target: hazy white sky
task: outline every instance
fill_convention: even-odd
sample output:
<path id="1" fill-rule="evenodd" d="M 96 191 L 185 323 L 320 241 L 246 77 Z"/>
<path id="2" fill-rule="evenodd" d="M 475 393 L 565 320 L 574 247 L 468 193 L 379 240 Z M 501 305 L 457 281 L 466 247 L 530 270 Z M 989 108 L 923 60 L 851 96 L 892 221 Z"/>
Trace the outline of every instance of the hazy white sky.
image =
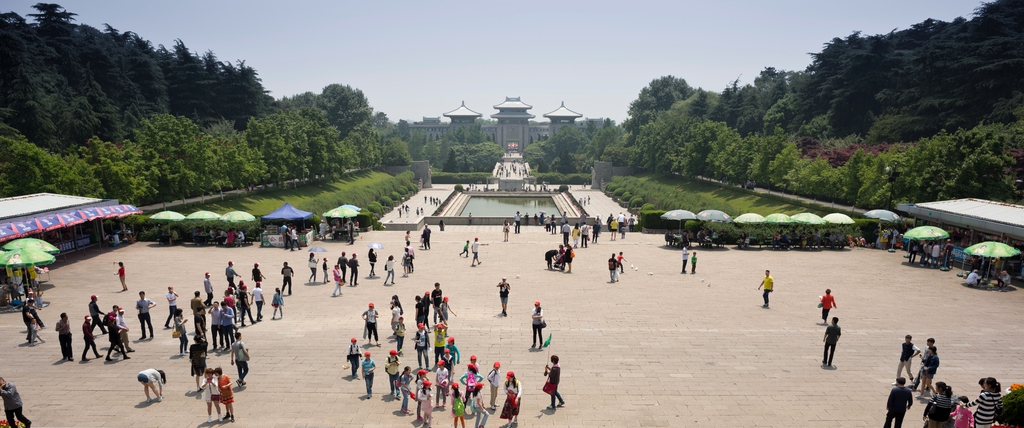
<path id="1" fill-rule="evenodd" d="M 686 79 L 691 85 L 719 91 L 735 77 L 749 83 L 766 65 L 789 70 L 806 68 L 810 52 L 818 52 L 826 41 L 858 31 L 871 35 L 905 28 L 929 18 L 948 21 L 960 16 L 970 18 L 979 0 L 763 0 L 589 1 L 357 1 L 181 0 L 173 2 L 88 0 L 58 2 L 77 17 L 78 22 L 100 28 L 106 23 L 121 31 L 134 31 L 155 44 L 171 45 L 176 38 L 200 53 L 211 50 L 223 61 L 243 60 L 256 69 L 274 98 L 310 91 L 318 92 L 327 84 L 341 82 L 363 90 L 375 110 L 386 112 L 391 119 L 418 120 L 457 108 L 463 99 L 469 108 L 489 116 L 505 96 L 521 96 L 538 117 L 557 108 L 560 102 L 587 117 L 608 117 L 621 122 L 640 89 L 656 77 L 669 74 Z M 5 0 L 0 9 L 26 15 L 38 0 Z"/>

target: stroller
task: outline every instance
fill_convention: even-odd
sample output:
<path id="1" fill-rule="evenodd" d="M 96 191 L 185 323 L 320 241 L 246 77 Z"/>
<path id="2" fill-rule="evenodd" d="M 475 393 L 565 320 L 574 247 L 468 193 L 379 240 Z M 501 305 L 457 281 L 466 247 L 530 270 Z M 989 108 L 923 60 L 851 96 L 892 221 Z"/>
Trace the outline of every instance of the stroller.
<path id="1" fill-rule="evenodd" d="M 564 270 L 565 266 L 563 256 L 559 254 L 557 250 L 550 250 L 545 253 L 545 259 L 549 270 L 557 269 L 560 270 Z"/>

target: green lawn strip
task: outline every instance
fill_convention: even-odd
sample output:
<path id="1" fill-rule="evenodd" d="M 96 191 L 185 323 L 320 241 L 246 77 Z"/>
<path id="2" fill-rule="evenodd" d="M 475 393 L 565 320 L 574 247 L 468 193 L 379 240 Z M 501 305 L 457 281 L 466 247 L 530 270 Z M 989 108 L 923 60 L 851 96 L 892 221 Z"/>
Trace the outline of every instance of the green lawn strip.
<path id="1" fill-rule="evenodd" d="M 244 197 L 195 205 L 187 211 L 208 210 L 222 214 L 232 211 L 244 211 L 258 217 L 272 212 L 287 202 L 299 209 L 313 212 L 318 215 L 341 204 L 350 203 L 348 195 L 357 193 L 373 184 L 392 177 L 386 173 L 374 171 L 362 171 L 348 174 L 333 182 L 320 182 L 300 186 L 294 189 L 290 188 L 277 189 Z"/>

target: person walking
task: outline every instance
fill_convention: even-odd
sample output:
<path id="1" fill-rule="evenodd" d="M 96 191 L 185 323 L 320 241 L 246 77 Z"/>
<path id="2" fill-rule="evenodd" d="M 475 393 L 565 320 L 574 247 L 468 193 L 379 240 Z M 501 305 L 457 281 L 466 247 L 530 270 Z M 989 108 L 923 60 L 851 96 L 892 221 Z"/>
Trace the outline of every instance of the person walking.
<path id="1" fill-rule="evenodd" d="M 929 348 L 935 345 L 935 338 L 928 338 L 926 341 L 926 346 L 918 356 L 921 361 L 917 377 L 912 379 L 913 383 L 908 386 L 912 391 L 916 391 L 918 387 L 924 378 L 924 373 L 926 372 L 926 368 L 924 362 L 926 358 L 930 353 Z"/>
<path id="2" fill-rule="evenodd" d="M 343 280 L 342 282 L 344 283 L 344 279 L 347 278 L 348 260 L 347 253 L 343 251 L 341 255 L 338 259 L 337 264 L 339 267 L 341 272 L 341 276 Z"/>
<path id="3" fill-rule="evenodd" d="M 908 376 L 912 382 L 914 379 L 912 368 L 912 358 L 919 355 L 921 351 L 917 346 L 912 343 L 912 336 L 908 334 L 905 337 L 905 341 L 902 345 L 899 363 L 897 369 L 897 378 L 899 378 L 902 371 L 905 369 Z M 898 382 L 893 382 L 893 385 L 897 385 Z"/>
<path id="4" fill-rule="evenodd" d="M 902 377 L 898 377 L 895 382 L 896 386 L 890 391 L 886 406 L 886 415 L 884 428 L 892 428 L 895 421 L 895 428 L 902 428 L 902 423 L 906 413 L 913 406 L 913 395 L 909 388 L 905 387 L 906 379 Z"/>
<path id="5" fill-rule="evenodd" d="M 124 262 L 118 262 L 118 266 L 117 275 L 122 286 L 122 292 L 129 290 L 126 284 L 126 275 L 124 266 Z"/>
<path id="6" fill-rule="evenodd" d="M 165 322 L 164 329 L 170 329 L 170 323 L 176 314 L 178 294 L 174 291 L 172 286 L 169 286 L 166 296 L 169 306 L 169 314 Z"/>
<path id="7" fill-rule="evenodd" d="M 375 266 L 378 257 L 377 254 L 373 248 L 370 248 L 368 252 L 367 259 L 371 269 L 368 276 L 370 278 L 376 278 L 375 270 Z M 325 276 L 326 274 L 326 268 L 325 270 Z M 326 283 L 326 277 L 325 280 Z"/>
<path id="8" fill-rule="evenodd" d="M 769 308 L 769 294 L 773 292 L 774 279 L 770 274 L 770 270 L 765 270 L 765 276 L 762 281 L 758 287 L 758 291 L 763 288 L 763 294 L 762 296 L 764 301 L 763 308 Z"/>
<path id="9" fill-rule="evenodd" d="M 357 343 L 357 339 L 353 337 L 350 341 L 346 358 L 349 363 L 349 367 L 351 370 L 351 379 L 358 379 L 357 372 L 359 366 L 361 354 L 360 353 L 360 349 Z"/>
<path id="10" fill-rule="evenodd" d="M 187 355 L 188 341 L 186 326 L 184 322 L 183 313 L 182 309 L 176 309 L 173 320 L 174 324 L 174 331 L 173 336 L 177 336 L 179 340 L 179 356 L 183 357 Z"/>
<path id="11" fill-rule="evenodd" d="M 307 283 L 315 283 L 316 281 L 317 270 L 319 266 L 318 260 L 316 258 L 314 253 L 310 253 L 307 261 L 307 265 L 311 272 L 311 276 L 307 279 Z"/>
<path id="12" fill-rule="evenodd" d="M 294 270 L 288 265 L 288 262 L 284 262 L 281 270 L 281 274 L 283 278 L 283 283 L 281 289 L 288 291 L 288 295 L 292 295 L 292 278 L 294 274 Z"/>
<path id="13" fill-rule="evenodd" d="M 469 252 L 470 242 L 471 241 L 467 240 L 464 246 L 463 251 L 459 253 L 459 256 L 463 256 L 467 258 L 469 257 Z"/>
<path id="14" fill-rule="evenodd" d="M 214 375 L 217 379 L 217 384 L 219 388 L 220 396 L 220 403 L 224 405 L 225 409 L 225 417 L 234 423 L 234 416 L 233 405 L 234 401 L 233 392 L 230 379 L 227 375 L 224 375 L 222 370 L 219 366 L 214 369 Z"/>
<path id="15" fill-rule="evenodd" d="M 205 305 L 208 309 L 212 304 L 214 296 L 214 290 L 212 284 L 210 280 L 210 273 L 206 272 L 204 276 L 204 288 L 207 298 L 204 302 L 204 307 Z"/>
<path id="16" fill-rule="evenodd" d="M 88 361 L 87 355 L 90 347 L 96 359 L 100 358 L 94 338 L 92 324 L 93 319 L 90 315 L 85 316 L 85 321 L 82 326 L 83 336 L 85 343 L 81 359 L 84 362 Z"/>
<path id="17" fill-rule="evenodd" d="M 412 382 L 413 380 L 411 372 L 411 367 L 407 366 L 402 371 L 399 378 L 398 388 L 401 394 L 402 403 L 401 408 L 401 412 L 404 414 L 410 414 L 408 406 L 408 401 L 411 390 Z"/>
<path id="18" fill-rule="evenodd" d="M 272 298 L 272 305 L 274 309 L 272 315 L 272 320 L 276 318 L 279 311 L 281 315 L 280 318 L 283 319 L 283 308 L 284 304 L 283 295 L 280 288 L 275 288 L 275 293 Z"/>
<path id="19" fill-rule="evenodd" d="M 207 329 L 206 326 L 206 307 L 203 303 L 200 291 L 194 291 L 194 298 L 190 300 L 190 307 L 193 312 L 193 317 L 194 327 L 197 334 L 201 333 L 205 335 Z"/>
<path id="20" fill-rule="evenodd" d="M 921 387 L 921 392 L 918 396 L 918 398 L 922 398 L 925 392 L 930 392 L 934 393 L 936 390 L 932 385 L 932 381 L 936 373 L 940 363 L 940 360 L 935 346 L 928 346 L 928 354 L 923 363 L 924 371 L 921 376 L 923 380 Z"/>
<path id="21" fill-rule="evenodd" d="M 139 293 L 140 297 L 136 304 L 136 308 L 138 311 L 138 317 L 140 321 L 142 336 L 140 340 L 147 340 L 146 331 L 146 327 L 148 323 L 150 337 L 155 337 L 153 331 L 153 326 L 151 320 L 150 310 L 156 306 L 154 302 L 146 297 L 145 292 L 141 291 Z"/>
<path id="22" fill-rule="evenodd" d="M 558 387 L 560 379 L 560 374 L 559 357 L 555 355 L 550 356 L 551 365 L 546 365 L 545 368 L 544 375 L 548 377 L 546 383 L 544 386 L 544 391 L 551 395 L 551 405 L 546 408 L 553 411 L 556 407 L 555 401 L 557 397 L 558 402 L 557 407 L 563 407 L 565 402 L 558 391 Z"/>
<path id="23" fill-rule="evenodd" d="M 682 246 L 682 269 L 681 273 L 684 274 L 686 273 L 686 269 L 688 260 L 689 252 L 687 247 L 686 246 Z"/>
<path id="24" fill-rule="evenodd" d="M 228 260 L 228 264 L 225 270 L 225 274 L 229 287 L 234 288 L 235 286 L 234 277 L 240 277 L 235 270 L 233 266 L 233 262 Z"/>
<path id="25" fill-rule="evenodd" d="M 394 285 L 395 274 L 394 267 L 395 261 L 393 255 L 389 255 L 387 260 L 385 263 L 385 270 L 386 274 L 383 286 L 384 285 L 387 285 L 390 278 L 391 284 Z"/>
<path id="26" fill-rule="evenodd" d="M 189 348 L 190 370 L 190 374 L 195 377 L 197 388 L 197 392 L 203 392 L 201 382 L 203 376 L 207 368 L 206 364 L 207 352 L 207 343 L 202 334 L 196 334 L 193 338 L 194 343 Z"/>
<path id="27" fill-rule="evenodd" d="M 570 237 L 572 230 L 571 226 L 567 223 L 562 223 L 560 230 L 562 234 L 563 238 L 563 245 L 568 247 L 570 243 Z"/>
<path id="28" fill-rule="evenodd" d="M 535 301 L 535 306 L 531 313 L 533 336 L 533 343 L 530 348 L 537 348 L 539 343 L 543 346 L 543 340 L 542 331 L 546 326 L 542 309 L 539 301 Z"/>
<path id="29" fill-rule="evenodd" d="M 503 277 L 501 281 L 497 286 L 499 293 L 499 298 L 501 303 L 502 309 L 501 315 L 507 317 L 507 308 L 508 298 L 510 290 L 510 285 L 507 281 L 507 277 Z"/>
<path id="30" fill-rule="evenodd" d="M 98 296 L 92 294 L 89 306 L 89 312 L 92 323 L 90 329 L 90 333 L 97 326 L 99 326 L 102 334 L 107 334 L 106 326 L 104 321 L 105 317 L 103 313 L 99 308 L 98 303 Z"/>
<path id="31" fill-rule="evenodd" d="M 249 293 L 246 285 L 241 284 L 236 294 L 236 306 L 238 314 L 237 314 L 241 324 L 241 327 L 245 327 L 245 319 L 247 315 L 251 325 L 255 325 L 256 321 L 253 317 L 251 310 L 251 293 Z"/>
<path id="32" fill-rule="evenodd" d="M 492 370 L 488 374 L 486 378 L 490 386 L 490 410 L 496 410 L 496 400 L 498 389 L 501 385 L 501 380 L 500 369 L 501 365 L 499 361 L 494 362 Z"/>
<path id="33" fill-rule="evenodd" d="M 390 390 L 389 394 L 395 397 L 396 399 L 399 398 L 399 389 L 400 391 L 399 378 L 400 374 L 399 371 L 400 359 L 398 355 L 398 351 L 393 349 L 389 351 L 389 355 L 386 361 L 385 370 L 389 378 L 389 386 Z"/>
<path id="34" fill-rule="evenodd" d="M 260 282 L 256 282 L 254 288 L 252 292 L 252 299 L 256 305 L 257 309 L 257 316 L 255 322 L 262 322 L 262 308 L 264 304 L 263 290 L 262 290 Z"/>
<path id="35" fill-rule="evenodd" d="M 358 271 L 359 263 L 357 259 L 357 254 L 353 253 L 351 258 L 349 260 L 348 264 L 350 272 L 350 286 L 357 286 L 358 276 Z"/>
<path id="36" fill-rule="evenodd" d="M 166 376 L 164 371 L 151 368 L 144 370 L 137 375 L 137 379 L 143 386 L 145 394 L 147 398 L 146 403 L 152 402 L 153 399 L 150 395 L 150 390 L 152 390 L 156 400 L 162 403 L 162 387 L 165 382 L 166 384 Z"/>
<path id="37" fill-rule="evenodd" d="M 222 345 L 225 349 L 229 349 L 230 344 L 234 343 L 235 323 L 235 310 L 225 301 L 221 302 L 222 309 L 220 333 L 222 337 L 221 339 Z"/>
<path id="38" fill-rule="evenodd" d="M 421 239 L 423 240 L 423 249 L 430 250 L 431 244 L 430 240 L 432 232 L 428 225 L 425 225 L 423 231 L 421 235 Z"/>
<path id="39" fill-rule="evenodd" d="M 481 382 L 476 382 L 475 387 L 477 392 L 473 397 L 473 404 L 475 416 L 475 421 L 473 425 L 474 427 L 479 428 L 485 427 L 490 414 L 486 410 L 484 406 L 484 401 L 479 391 L 483 388 L 484 384 Z"/>
<path id="40" fill-rule="evenodd" d="M 432 427 L 432 414 L 433 408 L 430 404 L 433 396 L 432 386 L 432 382 L 426 379 L 422 381 L 421 387 L 417 391 L 415 395 L 418 402 L 418 409 L 422 408 L 423 415 L 422 419 L 424 423 L 423 427 L 430 428 Z"/>
<path id="41" fill-rule="evenodd" d="M 127 355 L 125 348 L 122 342 L 122 336 L 119 330 L 117 319 L 116 317 L 108 317 L 108 338 L 110 343 L 105 361 L 111 361 L 110 355 L 112 351 L 117 350 L 121 353 L 123 359 L 131 359 Z"/>
<path id="42" fill-rule="evenodd" d="M 208 423 L 212 421 L 212 408 L 216 405 L 218 416 L 218 422 L 223 420 L 221 412 L 220 401 L 220 389 L 215 376 L 213 368 L 206 368 L 203 373 L 203 381 L 199 388 L 202 392 L 203 400 L 206 402 L 208 414 Z"/>
<path id="43" fill-rule="evenodd" d="M 335 281 L 335 287 L 332 293 L 332 297 L 343 296 L 342 286 L 344 283 L 344 279 L 341 275 L 340 266 L 336 264 L 332 272 L 334 283 Z"/>
<path id="44" fill-rule="evenodd" d="M 367 344 L 369 344 L 371 336 L 376 343 L 376 347 L 380 347 L 377 325 L 378 312 L 374 309 L 374 303 L 370 302 L 368 305 L 368 309 L 362 314 L 362 318 L 365 322 Z"/>
<path id="45" fill-rule="evenodd" d="M 515 376 L 514 372 L 508 371 L 506 375 L 506 379 L 504 385 L 504 390 L 506 394 L 506 399 L 500 417 L 502 419 L 511 420 L 511 424 L 518 424 L 517 419 L 521 405 L 521 398 L 523 389 L 521 384 Z"/>
<path id="46" fill-rule="evenodd" d="M 59 344 L 60 344 L 62 355 L 62 361 L 73 361 L 72 339 L 72 335 L 68 317 L 66 313 L 60 313 L 60 320 L 56 324 L 55 329 L 58 333 Z"/>
<path id="47" fill-rule="evenodd" d="M 938 382 L 935 384 L 936 392 L 926 406 L 924 412 L 923 419 L 927 424 L 927 428 L 941 428 L 948 419 L 953 407 L 952 397 L 953 393 L 952 388 L 948 386 L 945 382 Z"/>
<path id="48" fill-rule="evenodd" d="M 418 329 L 414 337 L 414 348 L 417 354 L 417 362 L 420 369 L 427 367 L 429 364 L 429 333 L 422 322 L 417 324 Z"/>
<path id="49" fill-rule="evenodd" d="M 123 345 L 128 352 L 135 352 L 130 346 L 130 340 L 128 336 L 129 329 L 126 321 L 124 317 L 124 309 L 117 306 L 117 311 L 115 319 L 117 324 L 119 336 Z"/>
<path id="50" fill-rule="evenodd" d="M 218 339 L 224 339 L 220 332 L 221 330 L 221 319 L 224 314 L 219 302 L 215 301 L 210 311 L 211 333 L 213 344 L 213 348 L 215 351 L 218 347 Z M 227 344 L 225 342 L 222 347 L 227 348 Z"/>
<path id="51" fill-rule="evenodd" d="M 482 262 L 479 258 L 479 248 L 481 244 L 479 242 L 479 238 L 474 238 L 474 243 L 473 241 L 472 248 L 473 258 L 471 264 L 471 268 L 478 264 L 482 264 Z M 482 245 L 487 245 L 486 243 Z"/>
<path id="52" fill-rule="evenodd" d="M 231 347 L 231 365 L 237 366 L 238 378 L 236 381 L 239 386 L 246 386 L 245 378 L 249 371 L 248 361 L 250 360 L 250 355 L 244 342 L 241 341 L 242 335 L 241 333 L 235 333 L 235 340 Z"/>
<path id="53" fill-rule="evenodd" d="M 371 353 L 367 350 L 363 355 L 363 359 L 361 366 L 366 387 L 367 395 L 367 399 L 372 398 L 372 392 L 374 373 L 376 366 L 374 361 L 371 357 Z"/>
<path id="54" fill-rule="evenodd" d="M 822 364 L 823 367 L 833 367 L 832 362 L 836 346 L 837 343 L 841 335 L 841 329 L 838 325 L 839 317 L 832 317 L 832 324 L 827 327 L 823 339 L 824 344 L 825 342 Z"/>
<path id="55" fill-rule="evenodd" d="M 17 421 L 24 425 L 24 428 L 30 428 L 32 423 L 29 419 L 24 416 L 23 411 L 24 403 L 15 385 L 0 377 L 0 397 L 2 397 L 6 419 L 9 425 L 16 426 L 13 421 Z"/>
<path id="56" fill-rule="evenodd" d="M 953 423 L 954 428 L 976 428 L 976 423 L 974 415 L 971 412 L 969 408 L 969 398 L 966 396 L 959 396 L 958 401 L 949 416 L 949 421 L 945 424 Z M 990 427 L 992 424 L 982 424 L 986 428 Z"/>
<path id="57" fill-rule="evenodd" d="M 831 309 L 837 307 L 834 297 L 831 293 L 830 289 L 825 289 L 825 295 L 821 297 L 820 303 L 821 303 L 823 324 L 827 326 L 828 314 Z"/>

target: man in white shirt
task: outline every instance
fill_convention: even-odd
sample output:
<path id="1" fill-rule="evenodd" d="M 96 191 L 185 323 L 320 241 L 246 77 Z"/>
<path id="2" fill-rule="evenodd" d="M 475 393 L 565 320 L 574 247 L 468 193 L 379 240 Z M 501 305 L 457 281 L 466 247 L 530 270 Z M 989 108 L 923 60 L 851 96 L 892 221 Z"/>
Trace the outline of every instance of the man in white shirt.
<path id="1" fill-rule="evenodd" d="M 496 402 L 497 392 L 501 382 L 501 376 L 499 371 L 500 367 L 500 362 L 495 362 L 492 371 L 488 372 L 487 379 L 490 385 L 490 406 L 491 410 L 496 410 Z"/>
<path id="2" fill-rule="evenodd" d="M 978 270 L 973 270 L 968 276 L 966 280 L 967 284 L 972 285 L 979 285 L 980 283 L 981 276 L 979 275 Z"/>
<path id="3" fill-rule="evenodd" d="M 204 289 L 207 295 L 207 299 L 203 302 L 206 307 L 210 307 L 212 303 L 214 290 L 212 284 L 210 280 L 210 273 L 206 271 L 204 279 Z"/>
<path id="4" fill-rule="evenodd" d="M 683 246 L 682 249 L 682 272 L 680 272 L 686 274 L 686 267 L 688 260 L 689 251 L 688 251 L 687 247 Z"/>
<path id="5" fill-rule="evenodd" d="M 264 303 L 263 296 L 263 291 L 261 287 L 261 283 L 257 282 L 254 289 L 252 291 L 253 300 L 257 307 L 257 313 L 256 322 L 260 322 L 262 319 L 262 307 Z"/>
<path id="6" fill-rule="evenodd" d="M 169 286 L 168 288 L 168 292 L 166 295 L 169 305 L 169 315 L 165 323 L 164 328 L 167 329 L 171 328 L 169 324 L 173 318 L 177 308 L 176 302 L 178 297 L 178 293 L 174 292 L 173 287 Z"/>
<path id="7" fill-rule="evenodd" d="M 376 342 L 376 346 L 380 346 L 377 328 L 377 321 L 378 313 L 375 309 L 372 301 L 368 306 L 368 310 L 363 313 L 362 318 L 364 319 L 367 333 L 367 340 L 369 344 L 371 336 Z"/>
<path id="8" fill-rule="evenodd" d="M 519 235 L 520 231 L 521 219 L 521 215 L 519 211 L 517 211 L 514 217 L 514 233 Z"/>
<path id="9" fill-rule="evenodd" d="M 473 259 L 471 263 L 471 267 L 483 262 L 479 260 L 478 254 L 479 252 L 479 238 L 474 238 L 474 241 L 471 246 L 471 250 L 473 254 Z"/>
<path id="10" fill-rule="evenodd" d="M 124 308 L 118 308 L 116 319 L 116 323 L 122 343 L 127 351 L 128 352 L 135 352 L 130 346 L 130 341 L 128 335 L 128 327 L 124 318 Z"/>

